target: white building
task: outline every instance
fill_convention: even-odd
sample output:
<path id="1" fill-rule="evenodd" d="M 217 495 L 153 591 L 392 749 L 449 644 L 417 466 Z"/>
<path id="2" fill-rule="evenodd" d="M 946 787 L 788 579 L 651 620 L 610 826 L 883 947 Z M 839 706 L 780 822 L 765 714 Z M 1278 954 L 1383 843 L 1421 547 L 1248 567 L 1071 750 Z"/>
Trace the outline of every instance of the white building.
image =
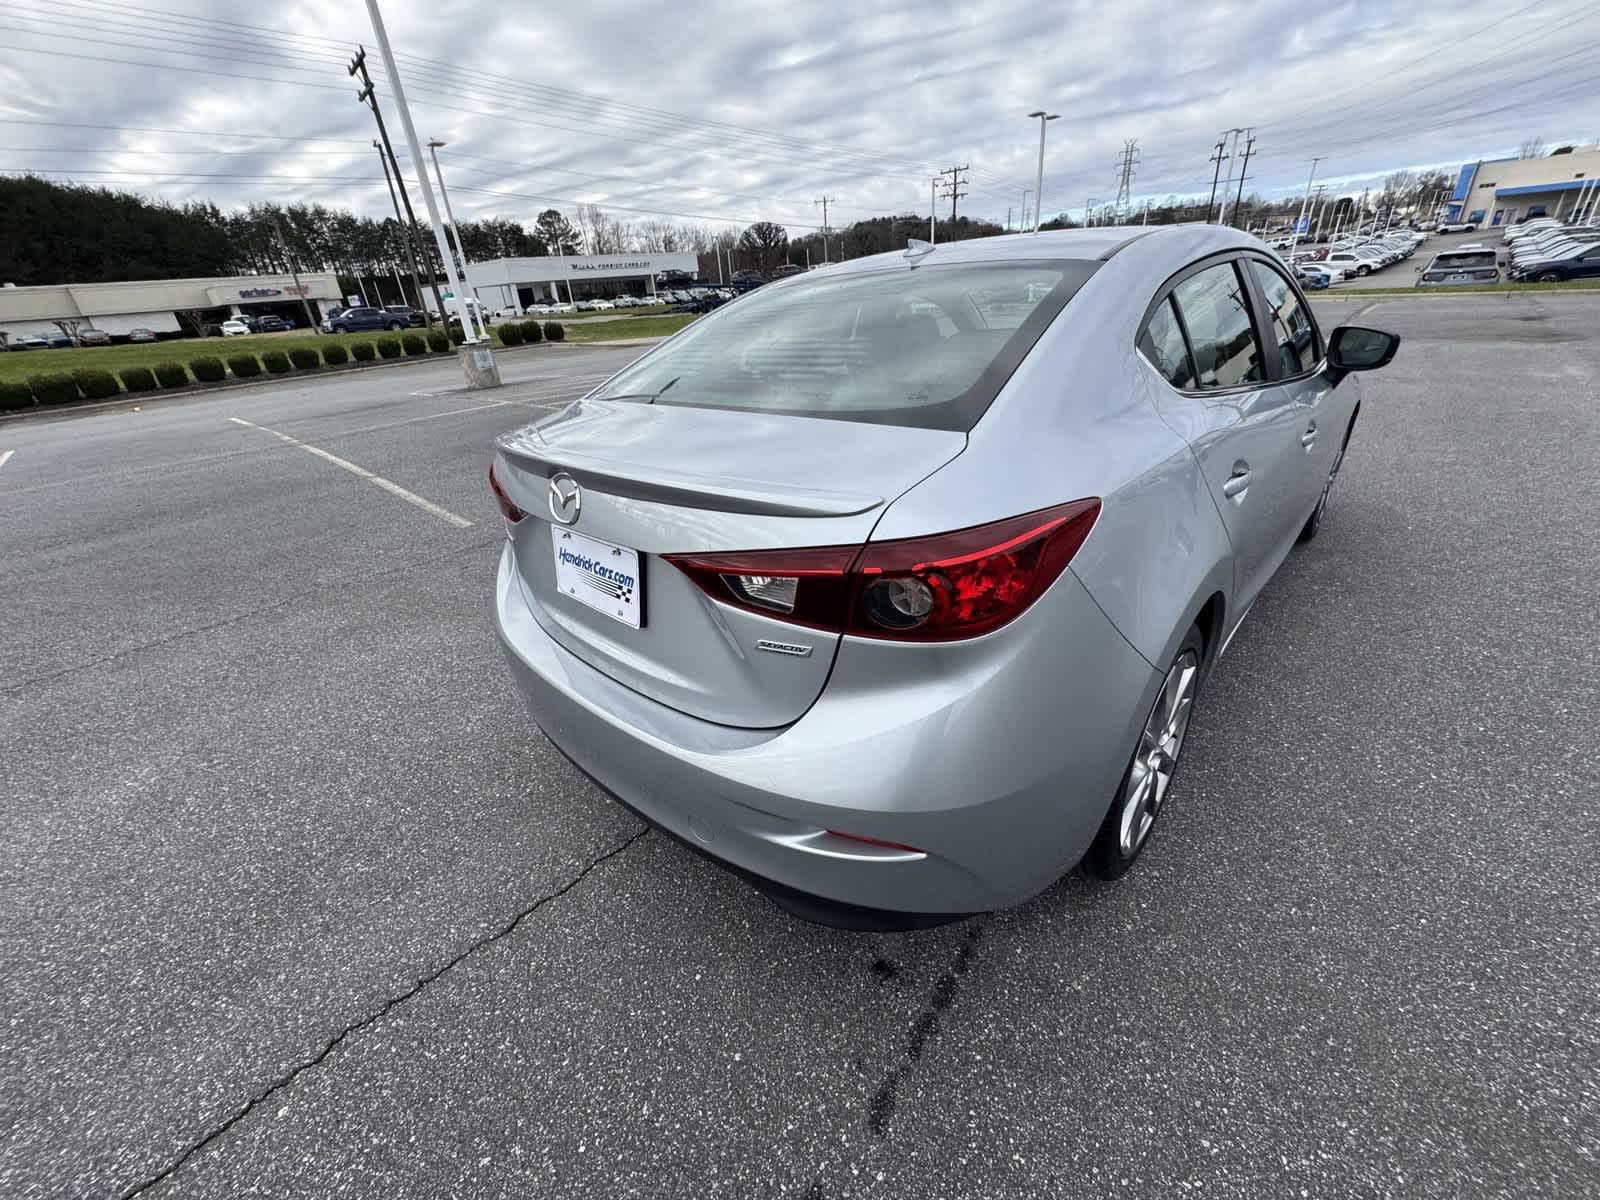
<path id="1" fill-rule="evenodd" d="M 542 300 L 565 300 L 622 295 L 654 294 L 656 277 L 673 271 L 693 276 L 698 273 L 698 257 L 694 252 L 608 255 L 505 258 L 467 265 L 472 287 L 480 302 L 492 310 L 514 305 L 521 309 Z"/>
<path id="2" fill-rule="evenodd" d="M 81 329 L 97 329 L 118 337 L 140 327 L 159 333 L 193 333 L 188 313 L 197 313 L 201 323 L 215 323 L 234 315 L 275 313 L 303 328 L 307 324 L 302 300 L 309 301 L 314 320 L 321 317 L 319 301 L 341 301 L 336 275 L 329 273 L 301 273 L 298 286 L 292 277 L 272 275 L 27 286 L 0 285 L 0 333 L 46 335 L 59 331 L 55 321 L 77 321 Z"/>
<path id="3" fill-rule="evenodd" d="M 1581 204 L 1585 211 L 1595 196 L 1595 180 L 1600 177 L 1600 145 L 1585 145 L 1527 159 L 1484 160 L 1462 166 L 1448 206 L 1448 220 L 1470 222 L 1485 227 L 1508 225 L 1534 217 L 1547 216 L 1565 220 L 1573 216 Z"/>

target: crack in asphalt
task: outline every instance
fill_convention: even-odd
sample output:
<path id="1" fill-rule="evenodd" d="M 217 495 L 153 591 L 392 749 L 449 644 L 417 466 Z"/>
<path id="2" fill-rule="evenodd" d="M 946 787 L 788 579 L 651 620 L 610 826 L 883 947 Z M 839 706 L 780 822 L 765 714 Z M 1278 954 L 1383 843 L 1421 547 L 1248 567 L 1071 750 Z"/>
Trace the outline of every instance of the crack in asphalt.
<path id="1" fill-rule="evenodd" d="M 970 969 L 979 942 L 986 930 L 990 918 L 986 916 L 975 920 L 968 930 L 952 965 L 934 985 L 926 1005 L 910 1028 L 902 1060 L 889 1069 L 869 1105 L 867 1122 L 870 1130 L 876 1137 L 884 1137 L 896 1106 L 899 1083 L 914 1065 L 920 1061 L 932 1036 L 937 1032 L 940 1015 L 948 1010 L 953 1003 L 961 977 Z M 885 978 L 892 977 L 874 963 L 875 973 Z"/>
<path id="2" fill-rule="evenodd" d="M 511 935 L 526 918 L 567 893 L 603 863 L 620 855 L 651 831 L 649 826 L 644 826 L 622 842 L 592 859 L 574 876 L 555 890 L 539 897 L 520 910 L 499 929 L 473 942 L 443 965 L 418 979 L 405 990 L 391 997 L 368 1015 L 346 1026 L 336 1034 L 313 1056 L 295 1066 L 246 1103 L 233 1115 L 195 1141 L 166 1167 L 121 1193 L 120 1200 L 130 1200 L 169 1179 L 195 1155 L 219 1138 L 258 1107 L 292 1083 L 304 1072 L 322 1063 L 352 1035 L 372 1025 L 477 952 Z"/>

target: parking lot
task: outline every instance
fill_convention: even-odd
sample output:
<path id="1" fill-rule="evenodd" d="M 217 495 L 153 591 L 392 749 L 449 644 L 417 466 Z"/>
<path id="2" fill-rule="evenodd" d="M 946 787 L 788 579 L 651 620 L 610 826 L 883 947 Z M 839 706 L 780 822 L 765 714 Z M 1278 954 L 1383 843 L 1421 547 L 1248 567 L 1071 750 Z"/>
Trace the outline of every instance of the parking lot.
<path id="1" fill-rule="evenodd" d="M 503 533 L 483 474 L 494 435 L 556 408 L 638 352 L 572 346 L 507 360 L 502 391 L 465 393 L 453 361 L 272 385 L 0 427 L 0 784 L 6 1023 L 0 1026 L 0 1193 L 10 1196 L 1030 1197 L 1035 1196 L 1584 1197 L 1600 1177 L 1600 1008 L 1597 762 L 1600 485 L 1600 296 L 1525 294 L 1315 300 L 1322 323 L 1373 323 L 1407 339 L 1392 367 L 1363 381 L 1365 402 L 1322 536 L 1291 555 L 1208 682 L 1166 817 L 1135 871 L 1113 886 L 1072 875 L 1021 908 L 915 934 L 853 934 L 805 925 L 611 803 L 540 736 L 513 689 L 493 631 L 489 597 Z M 1429 242 L 1365 284 L 1409 283 L 1430 251 L 1480 234 Z"/>
<path id="2" fill-rule="evenodd" d="M 1330 291 L 1384 288 L 1415 287 L 1418 274 L 1434 255 L 1466 245 L 1483 245 L 1499 251 L 1502 244 L 1501 229 L 1489 229 L 1467 234 L 1431 234 L 1418 245 L 1413 255 L 1374 271 L 1365 277 L 1352 277 L 1330 285 Z M 1501 282 L 1505 282 L 1503 261 Z"/>

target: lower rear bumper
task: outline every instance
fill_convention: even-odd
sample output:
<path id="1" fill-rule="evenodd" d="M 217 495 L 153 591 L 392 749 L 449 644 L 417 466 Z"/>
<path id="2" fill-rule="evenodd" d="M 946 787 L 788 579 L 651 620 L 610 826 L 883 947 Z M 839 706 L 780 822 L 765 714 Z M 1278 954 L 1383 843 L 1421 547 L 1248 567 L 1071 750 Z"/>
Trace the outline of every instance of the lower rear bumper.
<path id="1" fill-rule="evenodd" d="M 954 916 L 1016 904 L 1047 886 L 1080 858 L 1102 819 L 1160 679 L 1113 628 L 1070 572 L 1009 631 L 1032 619 L 1076 632 L 1042 646 L 1023 637 L 982 639 L 950 653 L 969 656 L 957 674 L 853 668 L 847 643 L 824 694 L 797 723 L 778 729 L 740 729 L 699 720 L 634 692 L 596 670 L 552 639 L 532 615 L 508 546 L 500 564 L 496 598 L 498 631 L 520 689 L 545 734 L 586 774 L 644 818 L 716 860 L 778 888 L 776 898 L 797 910 L 816 900 L 835 910 L 801 914 L 836 924 L 859 924 L 841 907 Z M 919 852 L 846 841 L 830 829 L 903 844 Z"/>

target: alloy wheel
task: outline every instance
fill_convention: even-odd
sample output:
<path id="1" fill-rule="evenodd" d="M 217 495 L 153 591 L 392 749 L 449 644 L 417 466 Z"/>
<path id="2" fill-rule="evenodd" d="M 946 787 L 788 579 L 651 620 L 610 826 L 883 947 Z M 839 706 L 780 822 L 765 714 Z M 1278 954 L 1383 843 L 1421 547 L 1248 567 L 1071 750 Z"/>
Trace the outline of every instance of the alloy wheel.
<path id="1" fill-rule="evenodd" d="M 1123 789 L 1124 800 L 1119 820 L 1119 847 L 1124 857 L 1131 857 L 1144 843 L 1163 803 L 1180 755 L 1198 684 L 1199 662 L 1195 651 L 1187 648 L 1177 659 L 1168 674 L 1145 726 Z"/>

